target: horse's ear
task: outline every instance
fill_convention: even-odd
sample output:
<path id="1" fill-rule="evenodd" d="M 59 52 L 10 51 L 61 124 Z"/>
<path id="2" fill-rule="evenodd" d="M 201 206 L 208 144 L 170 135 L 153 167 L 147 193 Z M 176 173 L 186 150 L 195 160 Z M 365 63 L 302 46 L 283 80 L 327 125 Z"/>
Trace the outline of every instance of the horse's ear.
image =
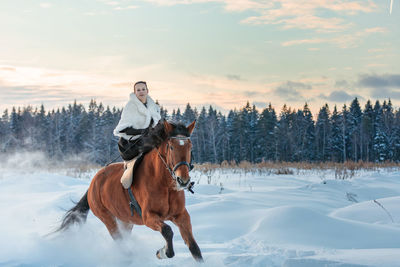
<path id="1" fill-rule="evenodd" d="M 188 131 L 190 135 L 191 135 L 195 127 L 196 121 L 195 119 L 187 128 Z"/>
<path id="2" fill-rule="evenodd" d="M 169 122 L 168 124 L 167 120 L 164 120 L 164 128 L 166 133 L 168 134 L 172 132 L 173 128 L 173 127 Z"/>

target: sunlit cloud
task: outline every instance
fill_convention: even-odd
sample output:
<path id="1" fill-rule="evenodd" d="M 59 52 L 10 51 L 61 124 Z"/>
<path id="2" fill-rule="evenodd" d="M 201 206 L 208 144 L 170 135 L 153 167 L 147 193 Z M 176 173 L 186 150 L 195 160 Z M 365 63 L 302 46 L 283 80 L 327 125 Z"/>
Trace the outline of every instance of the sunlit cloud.
<path id="1" fill-rule="evenodd" d="M 386 67 L 387 65 L 388 64 L 376 63 L 371 63 L 367 64 L 367 67 L 373 67 L 371 68 L 382 67 Z"/>
<path id="2" fill-rule="evenodd" d="M 137 6 L 129 5 L 131 6 L 126 6 L 124 7 L 118 6 L 113 9 L 115 10 L 125 10 L 136 9 L 139 7 Z"/>
<path id="3" fill-rule="evenodd" d="M 311 39 L 295 40 L 284 42 L 283 41 L 282 46 L 291 46 L 295 45 L 310 44 L 316 44 L 329 42 L 329 40 L 328 39 L 324 39 L 319 38 L 315 39 Z"/>
<path id="4" fill-rule="evenodd" d="M 112 79 L 108 79 L 102 76 L 71 71 L 62 71 L 31 67 L 0 66 L 0 96 L 2 100 L 1 107 L 4 108 L 6 103 L 14 105 L 21 105 L 46 103 L 50 106 L 62 106 L 75 99 L 81 101 L 87 102 L 91 99 L 98 98 L 106 99 L 109 102 L 122 102 L 123 98 L 117 94 L 110 94 L 112 85 L 118 83 Z"/>
<path id="5" fill-rule="evenodd" d="M 356 47 L 360 44 L 363 39 L 372 34 L 378 34 L 385 33 L 388 31 L 384 28 L 378 27 L 380 28 L 368 28 L 362 31 L 360 31 L 350 34 L 341 34 L 337 37 L 331 38 L 325 38 L 304 39 L 287 41 L 280 44 L 285 47 L 297 45 L 322 44 L 331 44 L 343 49 Z"/>
<path id="6" fill-rule="evenodd" d="M 369 28 L 365 29 L 365 32 L 368 33 L 385 33 L 389 31 L 385 28 L 381 27 L 375 27 L 373 28 Z"/>
<path id="7" fill-rule="evenodd" d="M 273 2 L 276 4 L 271 8 L 267 8 L 259 11 L 260 15 L 253 16 L 242 20 L 242 23 L 253 24 L 271 24 L 280 25 L 285 29 L 309 29 L 321 32 L 334 32 L 346 30 L 352 25 L 346 22 L 340 15 L 355 15 L 359 13 L 367 13 L 374 12 L 377 7 L 372 1 L 347 1 L 343 0 L 339 1 L 317 0 L 295 0 L 287 1 L 277 0 Z M 324 17 L 318 14 L 320 10 L 329 10 L 339 15 L 336 17 Z"/>
<path id="8" fill-rule="evenodd" d="M 42 8 L 49 8 L 53 5 L 52 4 L 47 2 L 43 2 L 38 5 Z"/>
<path id="9" fill-rule="evenodd" d="M 371 53 L 375 53 L 384 52 L 385 50 L 386 49 L 378 48 L 374 48 L 372 49 L 368 49 L 368 52 Z"/>
<path id="10" fill-rule="evenodd" d="M 378 10 L 376 5 L 372 0 L 364 1 L 358 1 L 338 0 L 334 1 L 328 0 L 274 0 L 270 1 L 252 0 L 142 0 L 156 5 L 165 6 L 184 5 L 208 3 L 220 3 L 227 12 L 238 12 L 251 11 L 257 14 L 241 20 L 241 23 L 258 25 L 263 24 L 279 25 L 286 29 L 305 29 L 314 30 L 320 32 L 334 32 L 346 30 L 352 25 L 342 18 L 343 15 L 353 16 L 362 13 L 370 13 Z M 333 12 L 338 16 L 324 17 L 320 14 L 322 10 Z M 113 0 L 111 3 L 117 2 Z"/>

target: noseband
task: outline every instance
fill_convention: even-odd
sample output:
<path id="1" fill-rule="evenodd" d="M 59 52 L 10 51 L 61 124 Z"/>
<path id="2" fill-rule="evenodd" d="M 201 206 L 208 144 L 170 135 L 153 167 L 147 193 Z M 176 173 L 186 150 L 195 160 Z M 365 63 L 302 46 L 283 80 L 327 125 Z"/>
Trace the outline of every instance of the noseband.
<path id="1" fill-rule="evenodd" d="M 174 165 L 173 169 L 169 166 L 163 157 L 157 149 L 157 151 L 159 156 L 164 164 L 166 168 L 169 172 L 173 180 L 178 183 L 181 184 L 181 183 L 179 180 L 181 179 L 176 176 L 175 172 L 179 167 L 183 165 L 187 166 L 189 171 L 191 171 L 193 167 L 191 164 L 186 161 L 181 161 Z M 168 139 L 175 139 L 184 141 L 189 140 L 190 140 L 190 137 L 171 137 Z M 190 182 L 186 188 L 186 189 L 192 193 L 194 193 L 194 191 L 192 189 L 194 185 L 194 182 Z M 169 144 L 167 142 L 167 149 Z"/>

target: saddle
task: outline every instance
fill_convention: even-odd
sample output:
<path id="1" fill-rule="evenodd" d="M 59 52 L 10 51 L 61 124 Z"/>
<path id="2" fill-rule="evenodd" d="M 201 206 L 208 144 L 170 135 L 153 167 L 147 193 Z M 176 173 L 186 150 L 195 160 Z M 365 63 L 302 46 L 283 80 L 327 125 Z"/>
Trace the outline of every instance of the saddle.
<path id="1" fill-rule="evenodd" d="M 125 189 L 129 189 L 131 187 L 133 180 L 134 174 L 136 170 L 142 161 L 144 156 L 144 154 L 140 154 L 140 155 L 136 157 L 129 161 L 124 162 L 124 172 L 120 180 L 122 185 Z"/>

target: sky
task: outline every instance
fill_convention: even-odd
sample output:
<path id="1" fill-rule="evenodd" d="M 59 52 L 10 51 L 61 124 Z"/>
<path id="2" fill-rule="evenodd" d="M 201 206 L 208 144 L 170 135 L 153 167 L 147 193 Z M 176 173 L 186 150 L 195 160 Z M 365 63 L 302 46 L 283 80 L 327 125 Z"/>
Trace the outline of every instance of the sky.
<path id="1" fill-rule="evenodd" d="M 1 0 L 0 8 L 0 111 L 13 106 L 43 105 L 48 109 L 65 106 L 75 100 L 87 106 L 91 98 L 106 105 L 124 107 L 135 81 L 146 80 L 152 97 L 168 110 L 184 108 L 189 102 L 194 108 L 211 105 L 224 113 L 231 109 L 244 107 L 248 101 L 261 110 L 270 103 L 279 112 L 284 104 L 296 109 L 302 108 L 306 102 L 314 114 L 327 102 L 332 112 L 335 103 L 339 109 L 357 96 L 362 106 L 369 99 L 373 102 L 390 98 L 396 109 L 400 104 L 400 1 L 394 0 L 390 14 L 390 0 L 148 0 L 82 0 L 78 1 L 64 0 L 44 1 L 38 0 Z"/>

